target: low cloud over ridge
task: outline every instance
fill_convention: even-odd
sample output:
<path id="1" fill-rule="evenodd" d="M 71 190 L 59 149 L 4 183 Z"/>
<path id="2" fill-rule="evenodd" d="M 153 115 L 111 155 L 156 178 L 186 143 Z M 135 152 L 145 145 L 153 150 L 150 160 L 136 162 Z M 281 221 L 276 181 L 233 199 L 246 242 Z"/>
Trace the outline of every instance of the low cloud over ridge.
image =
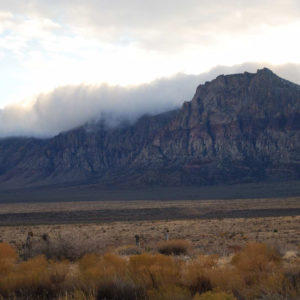
<path id="1" fill-rule="evenodd" d="M 292 64 L 273 66 L 266 64 L 247 63 L 245 64 L 228 67 L 224 66 L 219 66 L 214 68 L 209 72 L 198 75 L 193 75 L 179 74 L 170 78 L 159 79 L 151 83 L 133 87 L 126 87 L 102 85 L 96 86 L 81 85 L 77 86 L 65 86 L 58 88 L 47 94 L 41 94 L 28 107 L 20 104 L 5 107 L 0 112 L 0 137 L 21 136 L 50 137 L 62 132 L 84 124 L 91 120 L 99 120 L 103 114 L 107 116 L 107 122 L 109 126 L 114 126 L 125 120 L 133 122 L 142 115 L 147 114 L 155 114 L 177 108 L 185 101 L 191 100 L 197 86 L 205 81 L 213 79 L 220 74 L 226 74 L 243 72 L 245 71 L 254 72 L 259 68 L 266 66 L 270 68 L 280 76 L 296 83 L 300 84 L 300 65 Z"/>

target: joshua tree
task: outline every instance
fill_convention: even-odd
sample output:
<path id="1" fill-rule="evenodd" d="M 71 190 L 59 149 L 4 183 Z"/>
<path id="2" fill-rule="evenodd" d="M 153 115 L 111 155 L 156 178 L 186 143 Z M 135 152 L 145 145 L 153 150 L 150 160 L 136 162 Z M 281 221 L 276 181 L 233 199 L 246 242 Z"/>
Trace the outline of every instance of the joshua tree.
<path id="1" fill-rule="evenodd" d="M 169 231 L 167 227 L 165 230 L 165 240 L 168 241 L 169 239 Z"/>
<path id="2" fill-rule="evenodd" d="M 42 240 L 45 242 L 46 246 L 46 253 L 45 253 L 48 258 L 49 258 L 50 254 L 50 238 L 48 234 L 46 233 L 45 232 L 42 236 Z"/>
<path id="3" fill-rule="evenodd" d="M 28 232 L 25 245 L 24 250 L 24 258 L 25 260 L 29 258 L 31 255 L 32 246 L 33 232 L 31 231 L 29 232 Z"/>
<path id="4" fill-rule="evenodd" d="M 140 236 L 139 235 L 135 235 L 136 242 L 136 246 L 139 247 L 140 247 Z"/>

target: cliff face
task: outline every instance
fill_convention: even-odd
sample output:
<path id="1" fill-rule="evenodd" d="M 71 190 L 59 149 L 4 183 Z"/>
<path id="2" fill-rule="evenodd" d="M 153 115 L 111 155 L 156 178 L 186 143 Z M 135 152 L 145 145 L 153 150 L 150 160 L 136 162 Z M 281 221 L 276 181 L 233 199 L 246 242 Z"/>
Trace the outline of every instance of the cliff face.
<path id="1" fill-rule="evenodd" d="M 197 184 L 247 180 L 280 179 L 297 178 L 300 174 L 300 145 L 299 141 L 300 129 L 300 87 L 278 77 L 266 68 L 253 75 L 248 73 L 226 76 L 220 76 L 213 81 L 199 86 L 192 101 L 186 102 L 173 120 L 166 126 L 155 140 L 155 144 L 169 160 L 182 166 L 182 173 L 181 182 L 185 181 Z"/>
<path id="2" fill-rule="evenodd" d="M 100 124 L 81 127 L 47 140 L 29 139 L 7 139 L 0 141 L 0 182 L 4 185 L 19 185 L 96 183 L 103 185 L 194 185 L 268 180 L 283 180 L 300 178 L 300 86 L 280 78 L 267 69 L 263 69 L 254 74 L 246 73 L 218 77 L 214 80 L 199 86 L 192 101 L 184 103 L 181 109 L 156 116 L 145 116 L 132 125 L 123 126 L 115 129 L 108 129 Z"/>

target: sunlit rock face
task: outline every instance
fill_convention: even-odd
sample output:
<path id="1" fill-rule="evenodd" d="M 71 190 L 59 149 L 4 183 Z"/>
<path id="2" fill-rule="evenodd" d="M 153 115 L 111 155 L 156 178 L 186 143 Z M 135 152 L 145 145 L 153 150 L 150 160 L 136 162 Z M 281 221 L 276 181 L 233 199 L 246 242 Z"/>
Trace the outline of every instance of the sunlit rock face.
<path id="1" fill-rule="evenodd" d="M 0 142 L 0 176 L 1 186 L 18 186 L 27 185 L 95 183 L 103 186 L 192 185 L 218 184 L 270 180 L 286 180 L 300 178 L 300 87 L 277 76 L 269 69 L 263 69 L 254 74 L 247 73 L 224 76 L 220 75 L 214 80 L 198 87 L 192 101 L 183 103 L 181 109 L 154 116 L 144 116 L 133 125 L 129 123 L 115 128 L 107 128 L 103 122 L 85 125 L 81 127 L 61 134 L 51 139 L 5 139 Z"/>

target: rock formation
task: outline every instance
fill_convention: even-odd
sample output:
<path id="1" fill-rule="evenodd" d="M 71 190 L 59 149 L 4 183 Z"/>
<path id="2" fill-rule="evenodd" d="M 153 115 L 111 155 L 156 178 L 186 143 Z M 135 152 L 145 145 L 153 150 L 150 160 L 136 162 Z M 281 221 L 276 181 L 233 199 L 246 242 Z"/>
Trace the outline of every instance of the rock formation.
<path id="1" fill-rule="evenodd" d="M 0 186 L 31 186 L 53 184 L 70 184 L 93 183 L 105 186 L 134 186 L 161 185 L 165 186 L 219 184 L 271 180 L 286 180 L 300 178 L 300 86 L 283 79 L 267 69 L 263 69 L 254 74 L 248 73 L 221 76 L 198 87 L 192 101 L 184 103 L 180 109 L 155 116 L 143 116 L 134 124 L 120 126 L 116 128 L 108 128 L 102 123 L 85 125 L 49 139 L 17 138 L 1 139 L 0 144 Z"/>

